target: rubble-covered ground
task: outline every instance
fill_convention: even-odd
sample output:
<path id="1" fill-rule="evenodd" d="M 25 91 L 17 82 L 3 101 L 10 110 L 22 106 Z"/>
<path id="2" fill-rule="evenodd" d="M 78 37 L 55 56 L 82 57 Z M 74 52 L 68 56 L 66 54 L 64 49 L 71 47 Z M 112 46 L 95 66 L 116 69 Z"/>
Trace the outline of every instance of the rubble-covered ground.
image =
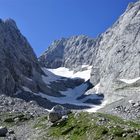
<path id="1" fill-rule="evenodd" d="M 48 115 L 46 114 L 36 117 L 38 116 L 33 116 L 23 112 L 23 113 L 18 114 L 16 113 L 4 112 L 0 114 L 1 125 L 7 127 L 8 131 L 9 131 L 5 137 L 0 137 L 0 140 L 62 140 L 95 140 L 139 140 L 140 138 L 140 123 L 138 120 L 137 122 L 122 120 L 121 118 L 110 115 L 98 113 L 90 113 L 92 114 L 82 112 L 69 114 L 68 119 L 64 120 L 61 122 L 53 124 L 48 121 Z"/>

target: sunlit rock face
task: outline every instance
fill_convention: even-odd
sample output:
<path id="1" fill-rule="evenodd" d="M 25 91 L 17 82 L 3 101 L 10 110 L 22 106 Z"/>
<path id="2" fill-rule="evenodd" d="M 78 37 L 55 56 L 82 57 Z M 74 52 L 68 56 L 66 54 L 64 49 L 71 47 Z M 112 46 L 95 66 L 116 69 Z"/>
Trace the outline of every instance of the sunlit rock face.
<path id="1" fill-rule="evenodd" d="M 91 82 L 95 85 L 99 83 L 100 83 L 100 91 L 104 93 L 108 93 L 112 94 L 115 92 L 118 94 L 125 95 L 123 96 L 128 95 L 132 93 L 139 92 L 140 90 L 140 85 L 138 81 L 137 84 L 124 82 L 119 79 L 124 79 L 129 80 L 134 79 L 140 77 L 140 1 L 139 1 L 135 3 L 131 3 L 126 10 L 123 15 L 121 15 L 114 25 L 101 35 L 103 37 L 102 38 L 99 45 L 99 49 L 95 60 L 93 64 L 93 67 L 91 75 Z"/>
<path id="2" fill-rule="evenodd" d="M 37 86 L 39 86 L 37 81 L 36 74 L 42 73 L 42 71 L 39 66 L 37 58 L 32 49 L 30 45 L 24 36 L 22 35 L 17 27 L 16 23 L 11 19 L 6 19 L 8 20 L 0 20 L 0 94 L 4 94 L 11 95 L 17 91 L 17 89 L 21 88 L 22 86 L 26 86 L 31 88 L 32 90 L 37 92 L 38 91 Z"/>
<path id="3" fill-rule="evenodd" d="M 54 41 L 44 53 L 39 57 L 39 61 L 41 65 L 46 67 L 49 68 L 67 67 L 68 68 L 77 68 L 78 66 L 85 65 L 91 65 L 93 61 L 91 60 L 95 59 L 98 48 L 98 43 L 100 39 L 100 37 L 96 39 L 89 38 L 88 36 L 80 35 L 79 36 L 75 36 L 68 38 L 63 38 L 59 40 Z"/>

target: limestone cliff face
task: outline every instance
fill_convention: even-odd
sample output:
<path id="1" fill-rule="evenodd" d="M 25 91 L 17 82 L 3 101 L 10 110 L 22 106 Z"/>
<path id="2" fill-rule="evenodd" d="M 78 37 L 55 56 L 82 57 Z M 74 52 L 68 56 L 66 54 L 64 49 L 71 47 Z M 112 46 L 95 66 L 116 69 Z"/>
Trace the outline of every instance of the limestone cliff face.
<path id="1" fill-rule="evenodd" d="M 95 85 L 99 83 L 100 83 L 100 91 L 104 93 L 111 93 L 116 92 L 117 94 L 121 93 L 121 95 L 123 94 L 124 96 L 135 92 L 139 92 L 140 90 L 140 84 L 133 85 L 124 83 L 119 80 L 122 79 L 133 79 L 139 77 L 140 77 L 140 1 L 138 1 L 138 2 L 130 4 L 122 16 L 118 19 L 116 23 L 104 33 L 100 36 L 102 36 L 101 42 L 100 40 L 98 52 L 95 61 L 94 59 L 93 67 L 91 75 L 91 82 Z"/>
<path id="2" fill-rule="evenodd" d="M 75 68 L 84 64 L 89 65 L 91 65 L 93 60 L 94 59 L 95 59 L 98 48 L 98 43 L 100 39 L 101 38 L 93 39 L 83 35 L 78 35 L 80 36 L 75 36 L 68 38 L 63 38 L 59 40 L 53 42 L 45 52 L 39 57 L 39 61 L 41 65 L 46 67 L 49 68 L 55 68 L 63 66 L 66 67 L 71 68 Z"/>
<path id="3" fill-rule="evenodd" d="M 38 91 L 39 83 L 37 79 L 37 74 L 39 78 L 39 76 L 42 72 L 38 63 L 38 62 L 37 58 L 32 49 L 30 45 L 26 39 L 20 32 L 17 27 L 15 22 L 11 19 L 8 19 L 4 21 L 2 20 L 0 20 L 0 94 L 4 94 L 11 95 L 17 91 L 17 89 L 22 87 L 23 86 L 29 87 L 31 89 L 36 92 Z"/>

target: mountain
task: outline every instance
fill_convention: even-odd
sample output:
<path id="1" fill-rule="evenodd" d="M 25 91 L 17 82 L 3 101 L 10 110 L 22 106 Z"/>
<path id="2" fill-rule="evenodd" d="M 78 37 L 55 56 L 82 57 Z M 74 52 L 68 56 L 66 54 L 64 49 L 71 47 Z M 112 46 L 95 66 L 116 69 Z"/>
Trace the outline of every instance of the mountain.
<path id="1" fill-rule="evenodd" d="M 94 62 L 91 60 L 94 60 L 97 52 L 98 50 L 98 43 L 100 39 L 100 37 L 96 39 L 89 38 L 88 36 L 82 35 L 78 35 L 80 36 L 75 36 L 68 38 L 63 38 L 59 40 L 54 41 L 43 54 L 39 57 L 39 61 L 41 65 L 46 67 L 49 68 L 67 67 L 68 68 L 77 68 L 78 66 L 85 65 L 90 65 Z"/>
<path id="2" fill-rule="evenodd" d="M 138 93 L 140 90 L 140 85 L 139 81 L 140 73 L 140 39 L 139 41 L 140 35 L 140 0 L 135 3 L 130 3 L 126 10 L 119 18 L 114 24 L 114 25 L 95 39 L 90 38 L 86 36 L 80 35 L 82 36 L 75 36 L 68 38 L 63 38 L 59 40 L 53 42 L 45 52 L 39 57 L 39 61 L 42 66 L 49 68 L 66 67 L 72 69 L 76 69 L 84 65 L 91 65 L 92 69 L 90 81 L 94 86 L 98 86 L 98 92 L 105 94 L 107 96 L 113 96 L 113 101 L 117 99 L 116 96 L 121 97 L 127 96 L 134 93 Z M 88 92 L 92 92 L 91 93 L 95 92 L 95 88 L 94 88 Z"/>
<path id="3" fill-rule="evenodd" d="M 99 83 L 100 83 L 100 92 L 111 95 L 113 94 L 124 96 L 126 96 L 131 95 L 135 93 L 139 93 L 140 89 L 139 76 L 140 78 L 140 1 L 135 2 L 137 3 L 130 3 L 123 15 L 121 15 L 114 25 L 101 35 L 102 37 L 98 47 L 99 47 L 97 55 L 92 66 L 93 66 L 91 76 L 91 82 L 95 85 Z"/>
<path id="4" fill-rule="evenodd" d="M 17 27 L 15 22 L 11 19 L 6 19 L 8 20 L 0 20 L 0 80 L 0 94 L 5 94 L 10 95 L 12 96 L 17 90 L 22 88 L 22 86 L 26 86 L 30 88 L 35 92 L 38 92 L 38 87 L 40 86 L 39 81 L 37 77 L 38 74 L 39 76 L 39 73 L 43 73 L 43 72 L 40 67 L 36 56 L 27 40 L 20 32 Z"/>
<path id="5" fill-rule="evenodd" d="M 136 140 L 140 140 L 140 56 L 140 0 L 135 3 L 131 3 L 127 8 L 123 15 L 117 20 L 115 24 L 106 31 L 94 39 L 83 35 L 75 36 L 68 38 L 63 38 L 53 42 L 45 52 L 38 59 L 33 50 L 25 37 L 20 32 L 14 20 L 10 19 L 4 20 L 0 20 L 0 122 L 0 138 L 4 136 L 4 139 L 18 139 L 22 140 L 31 139 L 37 140 L 48 139 L 66 139 L 80 140 L 85 139 L 89 140 L 94 139 L 100 139 L 104 140 L 109 139 Z"/>
<path id="6" fill-rule="evenodd" d="M 86 104 L 86 101 L 90 98 L 86 96 L 82 97 L 84 93 L 89 87 L 90 85 L 87 80 L 89 80 L 89 72 L 86 78 L 85 75 L 86 81 L 82 78 L 79 77 L 80 73 L 74 73 L 79 75 L 72 78 L 61 76 L 56 75 L 51 72 L 40 65 L 36 56 L 33 50 L 27 40 L 20 32 L 14 20 L 10 19 L 6 20 L 0 20 L 0 74 L 0 96 L 3 94 L 13 97 L 17 97 L 26 101 L 30 101 L 33 100 L 37 102 L 41 106 L 47 108 L 52 108 L 56 104 L 62 104 L 71 108 L 75 108 L 79 109 L 84 108 L 89 108 L 91 104 Z M 90 69 L 86 68 L 83 72 L 91 71 L 91 67 Z M 2 99 L 7 102 L 7 98 Z M 76 99 L 80 97 L 83 99 Z M 69 94 L 74 94 L 72 95 Z"/>
<path id="7" fill-rule="evenodd" d="M 68 38 L 63 38 L 53 42 L 38 60 L 36 55 L 25 37 L 20 32 L 16 24 L 12 19 L 0 20 L 0 91 L 0 95 L 4 94 L 10 96 L 17 97 L 27 101 L 35 100 L 39 105 L 49 109 L 56 104 L 62 104 L 69 108 L 76 109 L 89 108 L 93 109 L 95 105 L 100 105 L 104 100 L 103 104 L 113 102 L 127 96 L 134 97 L 140 92 L 140 16 L 140 0 L 135 3 L 131 3 L 127 8 L 123 15 L 117 20 L 115 24 L 106 31 L 94 39 L 83 35 L 75 36 Z"/>

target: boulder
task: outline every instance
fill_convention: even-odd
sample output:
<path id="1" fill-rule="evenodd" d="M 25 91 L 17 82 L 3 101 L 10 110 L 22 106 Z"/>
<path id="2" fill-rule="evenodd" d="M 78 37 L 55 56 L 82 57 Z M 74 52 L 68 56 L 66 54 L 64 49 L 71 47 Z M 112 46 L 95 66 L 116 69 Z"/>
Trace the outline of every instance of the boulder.
<path id="1" fill-rule="evenodd" d="M 49 121 L 53 123 L 58 121 L 58 120 L 62 119 L 63 116 L 66 116 L 70 113 L 72 112 L 68 109 L 60 105 L 57 105 L 53 107 L 50 111 L 48 117 Z"/>
<path id="2" fill-rule="evenodd" d="M 8 132 L 8 129 L 5 127 L 0 126 L 0 137 L 5 137 Z"/>
<path id="3" fill-rule="evenodd" d="M 14 130 L 12 129 L 11 128 L 8 132 L 10 133 L 8 134 L 15 134 Z"/>
<path id="4" fill-rule="evenodd" d="M 51 111 L 49 114 L 49 121 L 53 123 L 54 123 L 61 119 L 62 118 L 61 114 L 58 113 L 54 111 Z"/>
<path id="5" fill-rule="evenodd" d="M 63 116 L 69 114 L 71 111 L 68 109 L 60 105 L 57 105 L 53 107 L 52 110 L 53 111 L 54 111 L 62 115 Z"/>

